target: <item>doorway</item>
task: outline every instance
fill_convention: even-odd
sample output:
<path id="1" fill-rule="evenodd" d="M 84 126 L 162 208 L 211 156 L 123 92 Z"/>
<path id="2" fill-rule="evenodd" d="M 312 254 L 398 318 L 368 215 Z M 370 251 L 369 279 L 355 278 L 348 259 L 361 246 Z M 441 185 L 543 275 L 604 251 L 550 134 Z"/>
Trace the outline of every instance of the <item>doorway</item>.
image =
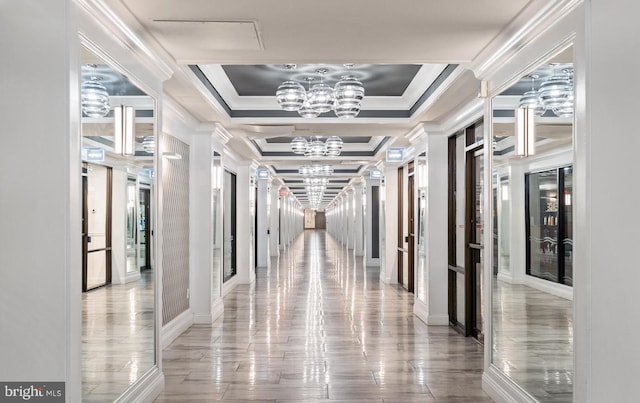
<path id="1" fill-rule="evenodd" d="M 223 224 L 223 282 L 226 282 L 235 276 L 237 272 L 236 259 L 236 228 L 237 224 L 236 217 L 236 174 L 226 170 L 224 172 L 224 201 Z"/>
<path id="2" fill-rule="evenodd" d="M 149 188 L 140 188 L 139 195 L 139 218 L 138 222 L 139 228 L 139 246 L 140 250 L 139 259 L 139 265 L 141 270 L 151 270 L 151 239 L 152 234 L 151 230 L 152 226 L 151 217 L 151 192 Z"/>
<path id="3" fill-rule="evenodd" d="M 414 292 L 414 255 L 415 249 L 414 208 L 415 204 L 414 197 L 414 162 L 410 161 L 405 167 L 398 168 L 398 283 L 410 292 Z M 406 189 L 405 186 L 405 176 L 407 181 Z"/>
<path id="4" fill-rule="evenodd" d="M 82 275 L 82 288 L 84 292 L 110 284 L 112 279 L 111 256 L 111 212 L 112 168 L 84 163 L 82 169 L 83 202 L 82 221 L 83 268 Z"/>

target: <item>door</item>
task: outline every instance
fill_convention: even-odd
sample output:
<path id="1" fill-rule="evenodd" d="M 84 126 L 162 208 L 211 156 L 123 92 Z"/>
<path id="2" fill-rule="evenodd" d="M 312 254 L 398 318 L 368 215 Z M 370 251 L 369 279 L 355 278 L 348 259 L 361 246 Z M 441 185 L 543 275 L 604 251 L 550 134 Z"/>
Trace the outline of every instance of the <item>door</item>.
<path id="1" fill-rule="evenodd" d="M 224 172 L 224 188 L 223 235 L 223 282 L 226 282 L 235 276 L 237 271 L 236 260 L 236 175 L 226 170 Z"/>
<path id="2" fill-rule="evenodd" d="M 397 256 L 398 278 L 398 284 L 404 285 L 405 281 L 404 274 L 405 266 L 404 262 L 405 258 L 405 252 L 404 245 L 405 241 L 404 234 L 404 213 L 403 209 L 404 205 L 404 200 L 403 196 L 404 192 L 404 170 L 401 166 L 398 170 L 398 206 L 397 211 L 398 215 L 397 220 L 398 225 L 397 234 Z"/>
<path id="3" fill-rule="evenodd" d="M 83 217 L 82 221 L 83 227 L 82 237 L 83 241 L 83 263 L 82 286 L 83 291 L 88 291 L 111 283 L 111 189 L 112 183 L 111 168 L 97 165 L 83 164 Z"/>
<path id="4" fill-rule="evenodd" d="M 466 334 L 483 341 L 483 283 L 482 279 L 483 273 L 482 255 L 483 251 L 483 224 L 484 156 L 481 144 L 473 143 L 471 147 L 467 147 L 466 158 L 466 198 L 467 202 L 466 211 L 467 224 L 466 228 L 465 275 L 466 300 L 465 319 Z M 473 133 L 480 129 L 474 127 L 467 129 Z"/>
<path id="5" fill-rule="evenodd" d="M 139 194 L 139 218 L 138 222 L 139 228 L 139 244 L 140 250 L 139 259 L 140 270 L 147 270 L 151 269 L 151 228 L 152 224 L 151 219 L 151 204 L 150 202 L 151 198 L 150 189 L 145 188 L 141 188 Z"/>
<path id="6" fill-rule="evenodd" d="M 415 239 L 415 228 L 414 223 L 415 213 L 414 209 L 415 203 L 414 180 L 414 164 L 412 161 L 408 166 L 409 174 L 408 178 L 407 205 L 407 213 L 408 217 L 407 222 L 408 226 L 407 230 L 408 236 L 408 242 L 407 249 L 408 253 L 407 260 L 408 264 L 407 271 L 408 276 L 407 281 L 407 290 L 410 292 L 414 292 L 414 281 Z"/>

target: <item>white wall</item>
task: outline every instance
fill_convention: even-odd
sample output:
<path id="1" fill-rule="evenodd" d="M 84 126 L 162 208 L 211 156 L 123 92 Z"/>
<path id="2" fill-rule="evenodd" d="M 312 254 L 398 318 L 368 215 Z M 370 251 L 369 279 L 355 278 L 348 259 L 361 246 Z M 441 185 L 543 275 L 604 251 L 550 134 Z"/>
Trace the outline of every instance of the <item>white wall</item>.
<path id="1" fill-rule="evenodd" d="M 610 1 L 602 0 L 586 1 L 586 29 L 584 35 L 584 49 L 579 41 L 576 53 L 576 85 L 578 115 L 576 126 L 575 200 L 576 216 L 575 263 L 576 389 L 575 402 L 637 401 L 637 375 L 640 371 L 640 345 L 636 338 L 640 331 L 640 317 L 637 312 L 640 272 L 637 268 L 639 235 L 638 204 L 640 193 L 637 181 L 640 138 L 638 134 L 637 95 L 640 91 L 640 81 L 636 78 L 640 69 L 640 25 L 637 20 L 640 10 L 639 2 L 631 0 Z"/>
<path id="2" fill-rule="evenodd" d="M 66 382 L 67 401 L 80 401 L 81 240 L 81 174 L 79 124 L 79 50 L 72 10 L 72 2 L 68 0 L 25 1 L 3 3 L 3 23 L 3 33 L 0 37 L 3 61 L 0 72 L 3 78 L 0 99 L 3 133 L 0 137 L 0 149 L 5 150 L 0 161 L 0 226 L 0 308 L 0 358 L 0 379 L 6 381 L 45 380 Z M 41 75 L 46 64 L 47 80 L 33 79 Z"/>

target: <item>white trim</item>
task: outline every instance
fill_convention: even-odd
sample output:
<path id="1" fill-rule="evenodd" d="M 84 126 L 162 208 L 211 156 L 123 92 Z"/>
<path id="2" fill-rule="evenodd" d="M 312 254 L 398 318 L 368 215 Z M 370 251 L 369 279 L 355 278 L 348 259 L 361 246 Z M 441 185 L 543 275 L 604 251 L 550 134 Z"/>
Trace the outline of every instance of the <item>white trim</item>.
<path id="1" fill-rule="evenodd" d="M 193 317 L 193 324 L 210 324 L 213 322 L 213 318 L 212 314 L 194 314 Z"/>
<path id="2" fill-rule="evenodd" d="M 448 315 L 441 314 L 435 315 L 430 315 L 428 310 L 428 306 L 424 302 L 420 300 L 416 297 L 414 300 L 414 308 L 413 312 L 415 316 L 416 316 L 426 324 L 432 326 L 449 326 L 449 319 Z"/>
<path id="3" fill-rule="evenodd" d="M 479 80 L 484 80 L 492 76 L 533 41 L 537 40 L 539 35 L 547 30 L 558 21 L 565 17 L 580 4 L 583 0 L 559 0 L 551 2 L 531 2 L 490 42 L 468 66 Z"/>
<path id="4" fill-rule="evenodd" d="M 167 348 L 174 340 L 192 326 L 194 322 L 193 314 L 190 308 L 189 308 L 175 318 L 169 323 L 162 327 L 161 336 L 161 349 L 163 350 Z"/>
<path id="5" fill-rule="evenodd" d="M 141 276 L 139 270 L 137 270 L 137 271 L 125 273 L 124 281 L 123 285 L 124 284 L 132 282 L 139 280 Z"/>
<path id="6" fill-rule="evenodd" d="M 557 283 L 542 279 L 529 275 L 525 275 L 525 279 L 524 284 L 527 286 L 571 301 L 573 300 L 573 288 L 569 286 L 562 284 Z"/>
<path id="7" fill-rule="evenodd" d="M 410 110 L 444 70 L 448 66 L 444 64 L 423 64 L 407 87 L 402 96 L 365 96 L 362 105 L 362 110 Z M 239 96 L 235 88 L 220 64 L 197 65 L 230 109 L 235 110 L 281 110 L 275 96 L 275 89 L 273 96 Z M 453 80 L 444 80 L 447 88 L 464 69 L 459 69 Z M 439 88 L 434 94 L 440 94 L 444 91 Z M 365 87 L 366 91 L 366 82 L 364 82 Z"/>
<path id="8" fill-rule="evenodd" d="M 231 279 L 230 279 L 226 282 L 223 283 L 222 288 L 222 293 L 223 297 L 225 296 L 234 289 L 236 288 L 236 287 L 239 283 L 239 276 L 237 272 L 236 273 Z"/>
<path id="9" fill-rule="evenodd" d="M 482 388 L 496 403 L 511 403 L 515 402 L 530 403 L 534 403 L 538 401 L 534 399 L 493 366 L 491 366 L 482 374 Z"/>
<path id="10" fill-rule="evenodd" d="M 505 282 L 510 284 L 514 284 L 514 280 L 512 275 L 511 272 L 507 273 L 503 272 L 499 272 L 497 276 L 497 280 L 500 281 Z"/>
<path id="11" fill-rule="evenodd" d="M 152 403 L 162 392 L 165 385 L 165 380 L 164 375 L 156 365 L 152 370 L 147 373 L 137 382 L 120 396 L 114 403 L 122 403 L 126 402 L 135 403 Z"/>
<path id="12" fill-rule="evenodd" d="M 223 300 L 224 299 L 220 298 L 214 302 L 211 311 L 212 324 L 214 322 L 224 314 L 224 305 Z"/>

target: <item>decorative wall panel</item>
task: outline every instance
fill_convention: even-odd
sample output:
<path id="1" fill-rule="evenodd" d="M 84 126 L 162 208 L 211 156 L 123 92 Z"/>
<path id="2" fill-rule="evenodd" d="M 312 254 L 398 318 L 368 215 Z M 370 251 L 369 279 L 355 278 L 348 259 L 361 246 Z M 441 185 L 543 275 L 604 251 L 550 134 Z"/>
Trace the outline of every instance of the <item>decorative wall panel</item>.
<path id="1" fill-rule="evenodd" d="M 180 154 L 181 159 L 172 159 L 164 158 L 163 163 L 162 183 L 163 211 L 161 212 L 163 220 L 163 243 L 162 250 L 163 266 L 162 309 L 163 325 L 167 324 L 189 308 L 188 290 L 189 286 L 189 146 L 176 138 L 165 134 L 163 138 L 163 148 L 164 152 Z"/>

